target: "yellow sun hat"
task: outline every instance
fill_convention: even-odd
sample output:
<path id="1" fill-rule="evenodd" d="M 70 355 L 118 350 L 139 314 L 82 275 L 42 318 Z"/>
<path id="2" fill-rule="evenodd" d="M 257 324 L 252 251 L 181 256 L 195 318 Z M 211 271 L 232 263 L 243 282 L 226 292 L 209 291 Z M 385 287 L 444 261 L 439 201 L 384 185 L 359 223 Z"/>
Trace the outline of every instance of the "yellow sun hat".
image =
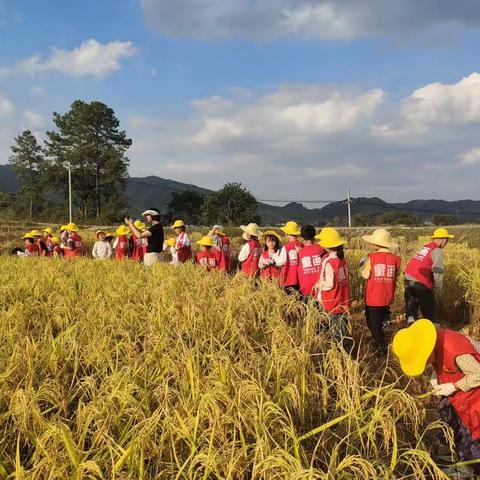
<path id="1" fill-rule="evenodd" d="M 130 232 L 130 228 L 124 225 L 120 225 L 116 230 L 116 234 L 119 236 L 121 236 L 128 235 Z"/>
<path id="2" fill-rule="evenodd" d="M 31 232 L 28 232 L 24 234 L 22 238 L 25 239 L 34 239 L 34 237 Z"/>
<path id="3" fill-rule="evenodd" d="M 374 231 L 371 235 L 366 235 L 362 236 L 363 240 L 374 245 L 391 249 L 395 249 L 398 248 L 398 244 L 392 240 L 391 234 L 388 230 L 381 228 L 383 229 L 378 229 Z"/>
<path id="4" fill-rule="evenodd" d="M 223 232 L 223 227 L 219 225 L 214 225 L 212 228 L 211 233 L 214 234 L 221 235 L 225 235 L 224 230 Z"/>
<path id="5" fill-rule="evenodd" d="M 427 319 L 420 319 L 407 328 L 403 328 L 396 333 L 393 339 L 392 345 L 393 353 L 398 357 L 402 371 L 409 376 L 417 376 L 423 373 L 425 369 L 427 361 L 434 349 L 437 337 L 437 330 L 433 323 Z"/>
<path id="6" fill-rule="evenodd" d="M 66 230 L 70 232 L 77 232 L 78 229 L 75 223 L 70 223 L 66 226 Z"/>
<path id="7" fill-rule="evenodd" d="M 145 223 L 140 220 L 136 220 L 133 224 L 139 231 L 145 230 L 146 227 Z"/>
<path id="8" fill-rule="evenodd" d="M 52 228 L 48 227 L 47 227 L 45 228 L 44 228 L 43 232 L 48 233 L 50 235 L 54 235 L 54 232 Z"/>
<path id="9" fill-rule="evenodd" d="M 60 240 L 58 236 L 52 236 L 51 239 L 50 239 L 53 244 L 56 245 L 60 244 Z"/>
<path id="10" fill-rule="evenodd" d="M 183 227 L 185 227 L 185 225 L 183 221 L 184 220 L 176 220 L 172 226 L 173 229 Z"/>
<path id="11" fill-rule="evenodd" d="M 434 232 L 432 236 L 432 239 L 437 239 L 452 238 L 456 237 L 452 234 L 449 234 L 448 230 L 445 228 L 437 228 Z"/>
<path id="12" fill-rule="evenodd" d="M 320 244 L 323 248 L 334 248 L 345 244 L 347 242 L 342 239 L 340 234 L 336 229 L 332 229 L 325 232 L 321 235 Z"/>
<path id="13" fill-rule="evenodd" d="M 66 230 L 67 230 L 68 225 L 67 227 L 67 225 L 64 225 L 60 226 L 60 227 L 59 231 L 62 232 Z"/>
<path id="14" fill-rule="evenodd" d="M 30 232 L 34 237 L 39 236 L 43 236 L 41 232 L 39 230 L 35 229 Z"/>
<path id="15" fill-rule="evenodd" d="M 285 234 L 295 236 L 299 236 L 301 232 L 300 233 L 300 228 L 296 221 L 290 221 L 286 223 L 284 227 L 281 227 L 281 229 Z"/>
<path id="16" fill-rule="evenodd" d="M 281 243 L 281 239 L 282 240 L 280 236 L 276 231 L 272 230 L 268 230 L 264 232 L 263 233 L 261 237 L 261 241 L 264 242 L 266 241 L 266 237 L 268 236 L 272 236 L 276 237 Z"/>
<path id="17" fill-rule="evenodd" d="M 215 244 L 214 240 L 209 236 L 203 236 L 201 239 L 196 242 L 197 244 L 202 246 L 213 247 Z"/>
<path id="18" fill-rule="evenodd" d="M 331 227 L 325 227 L 320 230 L 320 231 L 315 237 L 315 239 L 320 240 L 324 234 L 329 234 L 327 233 L 335 230 L 335 229 Z"/>
<path id="19" fill-rule="evenodd" d="M 169 238 L 165 240 L 165 244 L 169 247 L 171 247 L 175 246 L 176 240 L 175 238 Z"/>
<path id="20" fill-rule="evenodd" d="M 259 226 L 255 223 L 249 223 L 247 226 L 243 225 L 240 227 L 243 231 L 251 236 L 254 236 L 258 238 L 262 236 L 262 232 L 259 230 Z"/>

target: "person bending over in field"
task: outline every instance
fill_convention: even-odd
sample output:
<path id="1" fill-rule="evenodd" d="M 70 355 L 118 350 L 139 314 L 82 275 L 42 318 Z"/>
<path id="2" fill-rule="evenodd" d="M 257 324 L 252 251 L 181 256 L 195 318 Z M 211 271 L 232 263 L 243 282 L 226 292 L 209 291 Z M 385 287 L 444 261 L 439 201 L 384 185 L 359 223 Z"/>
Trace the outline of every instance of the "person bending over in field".
<path id="1" fill-rule="evenodd" d="M 401 258 L 391 252 L 398 248 L 398 244 L 392 241 L 390 233 L 384 229 L 377 229 L 370 235 L 362 236 L 363 240 L 370 244 L 373 250 L 366 258 L 362 259 L 360 274 L 366 280 L 365 297 L 365 313 L 367 325 L 370 331 L 380 353 L 386 355 L 387 353 L 387 343 L 384 331 L 384 324 L 390 319 L 390 306 L 394 301 L 397 278 L 401 263 Z"/>
<path id="2" fill-rule="evenodd" d="M 428 319 L 420 319 L 407 328 L 398 331 L 394 337 L 392 347 L 394 353 L 399 360 L 402 371 L 408 376 L 417 376 L 423 373 L 427 365 L 433 365 L 433 372 L 431 382 L 433 393 L 441 398 L 439 405 L 439 412 L 441 419 L 451 427 L 454 434 L 455 446 L 459 461 L 480 460 L 480 345 L 474 340 L 456 331 L 438 328 Z M 476 474 L 480 474 L 480 464 L 470 466 Z M 480 478 L 477 476 L 469 478 Z"/>
<path id="3" fill-rule="evenodd" d="M 321 234 L 320 245 L 326 250 L 327 254 L 323 257 L 320 269 L 320 277 L 318 282 L 313 289 L 316 291 L 316 299 L 322 309 L 329 317 L 329 323 L 328 330 L 331 337 L 337 342 L 341 343 L 345 351 L 350 353 L 353 348 L 353 340 L 350 333 L 349 310 L 351 301 L 348 275 L 346 262 L 343 249 L 344 244 L 346 243 L 335 229 L 330 229 Z"/>
<path id="4" fill-rule="evenodd" d="M 263 252 L 259 259 L 258 265 L 260 270 L 260 277 L 266 279 L 274 279 L 279 281 L 281 277 L 281 268 L 276 263 L 275 259 L 277 258 L 280 251 L 280 245 L 281 239 L 278 233 L 273 230 L 266 230 L 261 237 L 261 241 L 264 243 Z"/>
<path id="5" fill-rule="evenodd" d="M 150 208 L 142 213 L 142 215 L 151 226 L 142 232 L 135 226 L 132 218 L 125 218 L 125 222 L 137 238 L 147 239 L 148 244 L 144 256 L 144 265 L 151 266 L 163 260 L 163 254 L 164 234 L 163 227 L 161 224 L 161 216 L 160 211 L 156 208 Z"/>
<path id="6" fill-rule="evenodd" d="M 423 316 L 435 322 L 436 320 L 436 306 L 434 289 L 442 289 L 444 269 L 444 259 L 442 250 L 447 244 L 450 238 L 454 238 L 454 235 L 450 235 L 445 228 L 437 228 L 432 237 L 432 241 L 422 247 L 408 263 L 404 271 L 405 279 L 405 304 L 407 324 L 412 324 L 418 317 L 418 311 L 419 307 Z"/>
<path id="7" fill-rule="evenodd" d="M 195 259 L 197 264 L 207 269 L 207 272 L 218 268 L 217 259 L 216 255 L 212 250 L 215 244 L 214 240 L 209 236 L 205 236 L 195 243 L 200 246 L 200 251 L 196 255 Z"/>

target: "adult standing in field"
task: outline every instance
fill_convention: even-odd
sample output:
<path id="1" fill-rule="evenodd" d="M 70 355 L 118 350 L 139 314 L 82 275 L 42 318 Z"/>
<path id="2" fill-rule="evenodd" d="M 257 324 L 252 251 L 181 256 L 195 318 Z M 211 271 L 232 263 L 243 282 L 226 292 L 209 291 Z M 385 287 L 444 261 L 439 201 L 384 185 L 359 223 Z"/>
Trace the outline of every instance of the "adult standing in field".
<path id="1" fill-rule="evenodd" d="M 299 289 L 302 296 L 307 300 L 312 294 L 313 288 L 320 278 L 320 271 L 322 258 L 326 252 L 322 247 L 314 242 L 316 234 L 316 231 L 313 225 L 304 225 L 301 229 L 301 237 L 304 246 L 298 252 L 298 273 Z"/>
<path id="2" fill-rule="evenodd" d="M 259 239 L 262 235 L 262 233 L 256 223 L 251 223 L 246 226 L 240 226 L 244 233 L 243 233 L 242 237 L 246 242 L 241 249 L 238 256 L 238 260 L 242 263 L 241 268 L 242 273 L 248 277 L 254 277 L 258 275 L 259 271 L 259 262 L 262 251 Z"/>
<path id="3" fill-rule="evenodd" d="M 393 340 L 393 351 L 399 360 L 401 368 L 405 374 L 411 377 L 421 375 L 428 364 L 433 365 L 433 373 L 431 383 L 434 394 L 442 398 L 439 404 L 439 412 L 441 419 L 451 427 L 454 433 L 455 449 L 460 461 L 478 460 L 480 456 L 480 364 L 479 343 L 460 333 L 452 330 L 437 328 L 429 319 L 422 319 L 417 321 L 410 326 L 397 332 Z M 479 464 L 471 466 L 476 474 L 480 473 Z"/>
<path id="4" fill-rule="evenodd" d="M 367 325 L 376 343 L 380 353 L 387 354 L 387 343 L 384 331 L 384 323 L 388 321 L 390 317 L 390 307 L 394 300 L 397 277 L 400 269 L 401 259 L 391 251 L 398 249 L 398 244 L 393 241 L 389 232 L 385 229 L 377 229 L 370 235 L 362 236 L 363 240 L 370 244 L 373 250 L 364 260 L 361 264 L 360 274 L 366 280 L 365 297 L 365 313 Z"/>
<path id="5" fill-rule="evenodd" d="M 231 244 L 230 239 L 223 231 L 223 227 L 218 225 L 214 225 L 208 235 L 212 237 L 215 243 L 212 250 L 216 257 L 218 269 L 227 273 L 231 271 Z"/>
<path id="6" fill-rule="evenodd" d="M 186 232 L 186 226 L 182 220 L 176 220 L 172 226 L 173 229 L 176 235 L 175 249 L 179 263 L 185 263 L 192 259 L 192 252 L 190 240 Z"/>
<path id="7" fill-rule="evenodd" d="M 163 260 L 163 254 L 164 232 L 163 227 L 161 224 L 161 216 L 160 211 L 156 208 L 150 208 L 142 213 L 142 215 L 150 225 L 150 227 L 142 232 L 135 226 L 132 218 L 126 218 L 125 223 L 129 226 L 131 230 L 137 238 L 147 239 L 148 243 L 145 255 L 144 256 L 144 264 L 147 266 L 151 266 Z"/>
<path id="8" fill-rule="evenodd" d="M 407 264 L 404 272 L 405 288 L 405 307 L 407 320 L 407 324 L 412 324 L 418 317 L 418 313 L 419 307 L 423 317 L 436 321 L 436 306 L 434 290 L 442 287 L 444 271 L 444 258 L 442 249 L 446 246 L 450 238 L 455 238 L 444 228 L 437 228 L 432 237 L 432 241 L 424 245 Z"/>
<path id="9" fill-rule="evenodd" d="M 277 266 L 282 267 L 281 276 L 281 282 L 284 288 L 287 293 L 297 293 L 299 289 L 298 272 L 298 251 L 302 246 L 299 240 L 300 232 L 299 225 L 293 221 L 289 221 L 280 229 L 286 234 L 286 242 L 275 259 Z"/>

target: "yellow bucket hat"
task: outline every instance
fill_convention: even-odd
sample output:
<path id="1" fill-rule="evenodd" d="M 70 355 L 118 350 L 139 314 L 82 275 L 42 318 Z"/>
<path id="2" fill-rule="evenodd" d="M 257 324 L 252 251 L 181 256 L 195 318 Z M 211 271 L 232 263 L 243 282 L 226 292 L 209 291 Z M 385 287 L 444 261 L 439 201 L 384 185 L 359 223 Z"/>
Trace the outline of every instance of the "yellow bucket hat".
<path id="1" fill-rule="evenodd" d="M 340 233 L 336 230 L 332 228 L 332 229 L 325 232 L 321 233 L 320 244 L 323 248 L 334 248 L 345 244 L 346 242 L 341 238 Z"/>
<path id="2" fill-rule="evenodd" d="M 241 229 L 246 233 L 252 236 L 254 236 L 258 238 L 262 236 L 262 232 L 259 230 L 259 226 L 255 223 L 249 223 L 247 226 L 241 225 Z"/>
<path id="3" fill-rule="evenodd" d="M 26 232 L 22 238 L 25 239 L 34 239 L 34 237 L 31 232 L 27 232 L 27 234 Z"/>
<path id="4" fill-rule="evenodd" d="M 58 236 L 52 236 L 51 238 L 51 242 L 56 245 L 60 244 L 60 240 Z"/>
<path id="5" fill-rule="evenodd" d="M 214 240 L 209 236 L 203 236 L 201 239 L 196 242 L 198 245 L 205 246 L 213 247 L 215 244 Z"/>
<path id="6" fill-rule="evenodd" d="M 170 238 L 166 240 L 165 239 L 165 243 L 168 247 L 172 247 L 175 246 L 176 240 L 175 238 Z"/>
<path id="7" fill-rule="evenodd" d="M 434 232 L 432 236 L 432 239 L 437 239 L 452 238 L 456 237 L 452 234 L 449 234 L 448 230 L 445 228 L 437 228 Z"/>
<path id="8" fill-rule="evenodd" d="M 409 376 L 417 376 L 424 372 L 427 361 L 435 347 L 437 335 L 437 331 L 433 323 L 427 319 L 420 319 L 412 324 L 410 327 L 399 330 L 394 336 L 392 346 L 394 354 L 398 357 L 402 371 Z"/>
<path id="9" fill-rule="evenodd" d="M 183 221 L 184 220 L 176 220 L 172 226 L 173 229 L 183 227 L 185 227 L 185 225 Z"/>
<path id="10" fill-rule="evenodd" d="M 77 232 L 78 229 L 75 223 L 70 223 L 66 226 L 66 230 L 70 232 Z"/>
<path id="11" fill-rule="evenodd" d="M 300 233 L 300 228 L 296 221 L 290 221 L 286 223 L 284 227 L 281 227 L 281 229 L 285 234 L 295 236 L 299 236 L 301 232 Z"/>
<path id="12" fill-rule="evenodd" d="M 67 227 L 67 225 L 64 225 L 60 226 L 60 227 L 59 231 L 62 232 L 66 230 L 67 230 L 68 225 Z"/>
<path id="13" fill-rule="evenodd" d="M 41 232 L 39 230 L 35 229 L 30 232 L 34 237 L 39 236 L 43 236 Z"/>
<path id="14" fill-rule="evenodd" d="M 48 227 L 47 227 L 45 228 L 44 228 L 43 232 L 48 233 L 50 235 L 54 235 L 54 232 L 52 228 Z"/>
<path id="15" fill-rule="evenodd" d="M 130 228 L 124 225 L 120 225 L 116 230 L 116 234 L 120 236 L 126 235 L 130 233 Z"/>
<path id="16" fill-rule="evenodd" d="M 323 227 L 320 232 L 315 236 L 315 239 L 320 240 L 324 234 L 329 234 L 327 233 L 335 230 L 335 229 L 331 227 Z"/>
<path id="17" fill-rule="evenodd" d="M 272 236 L 276 237 L 281 243 L 281 239 L 282 240 L 280 236 L 276 231 L 272 230 L 268 230 L 264 232 L 263 233 L 261 237 L 262 242 L 265 242 L 267 236 Z"/>
<path id="18" fill-rule="evenodd" d="M 385 229 L 377 229 L 370 235 L 366 235 L 362 236 L 363 240 L 374 245 L 391 249 L 395 249 L 398 248 L 398 244 L 392 241 L 391 235 L 389 231 Z"/>
<path id="19" fill-rule="evenodd" d="M 141 220 L 136 220 L 133 224 L 139 231 L 145 230 L 146 226 Z"/>

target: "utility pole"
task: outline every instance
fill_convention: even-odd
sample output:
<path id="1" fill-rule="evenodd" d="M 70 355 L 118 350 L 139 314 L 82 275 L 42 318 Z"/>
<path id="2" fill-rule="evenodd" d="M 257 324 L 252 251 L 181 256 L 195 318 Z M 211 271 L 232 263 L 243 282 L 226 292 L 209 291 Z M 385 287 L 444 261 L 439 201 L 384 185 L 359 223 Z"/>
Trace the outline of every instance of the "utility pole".
<path id="1" fill-rule="evenodd" d="M 68 174 L 69 194 L 69 223 L 72 223 L 72 186 L 71 169 L 71 165 L 69 161 L 68 166 Z"/>
<path id="2" fill-rule="evenodd" d="M 350 195 L 350 189 L 348 189 L 347 192 L 347 200 L 348 218 L 348 226 L 351 227 L 352 227 L 351 210 L 351 205 L 352 201 Z"/>

